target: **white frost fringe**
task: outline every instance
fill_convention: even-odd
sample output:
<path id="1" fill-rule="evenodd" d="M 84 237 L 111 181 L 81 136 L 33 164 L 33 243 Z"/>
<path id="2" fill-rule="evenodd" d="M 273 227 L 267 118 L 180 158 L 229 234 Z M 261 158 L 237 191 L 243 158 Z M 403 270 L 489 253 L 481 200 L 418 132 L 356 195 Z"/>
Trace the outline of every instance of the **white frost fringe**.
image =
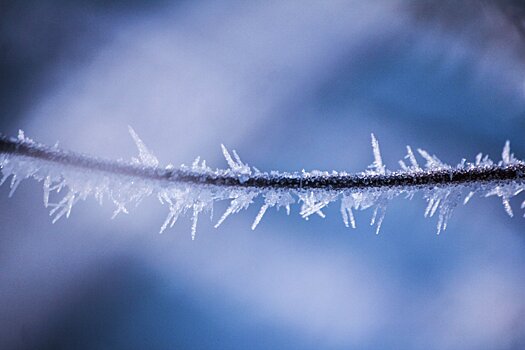
<path id="1" fill-rule="evenodd" d="M 10 198 L 22 180 L 30 178 L 43 182 L 45 207 L 51 207 L 50 214 L 55 222 L 64 216 L 69 218 L 72 208 L 78 201 L 93 197 L 101 204 L 107 199 L 115 205 L 114 217 L 121 213 L 128 213 L 128 208 L 139 203 L 146 197 L 154 195 L 170 210 L 160 229 L 161 233 L 174 226 L 178 218 L 189 211 L 192 217 L 191 238 L 195 238 L 198 217 L 201 212 L 213 213 L 213 203 L 220 200 L 231 200 L 230 205 L 214 227 L 220 226 L 227 217 L 249 207 L 257 197 L 262 196 L 264 202 L 251 227 L 255 229 L 268 209 L 284 207 L 289 215 L 291 205 L 297 201 L 301 203 L 300 214 L 306 220 L 315 213 L 324 219 L 323 207 L 339 199 L 344 226 L 355 228 L 356 224 L 353 211 L 373 208 L 371 224 L 376 226 L 376 234 L 380 229 L 390 200 L 401 195 L 411 200 L 416 192 L 421 191 L 428 204 L 424 213 L 425 217 L 431 217 L 438 213 L 437 234 L 447 228 L 447 223 L 455 207 L 461 202 L 465 204 L 475 195 L 500 197 L 507 215 L 514 216 L 509 200 L 525 189 L 525 184 L 520 180 L 426 186 L 386 187 L 344 189 L 258 188 L 208 185 L 191 183 L 158 181 L 93 169 L 84 169 L 54 161 L 7 152 L 0 153 L 1 185 L 10 177 Z M 372 133 L 373 164 L 360 175 L 369 176 L 396 174 L 413 175 L 423 172 L 456 169 L 469 169 L 496 166 L 486 155 L 478 154 L 472 163 L 464 160 L 455 167 L 446 164 L 424 150 L 417 150 L 426 163 L 423 167 L 419 165 L 411 148 L 407 145 L 408 166 L 402 159 L 399 163 L 402 169 L 395 172 L 387 170 L 382 160 L 378 141 Z M 197 157 L 190 168 L 182 165 L 180 169 L 199 174 L 232 175 L 242 183 L 254 175 L 263 175 L 281 178 L 290 174 L 276 172 L 264 173 L 242 162 L 236 151 L 230 152 L 221 144 L 223 153 L 229 168 L 224 170 L 213 170 Z M 129 131 L 139 151 L 138 157 L 132 159 L 130 164 L 147 168 L 158 168 L 159 161 L 130 126 Z M 508 140 L 503 149 L 502 160 L 497 165 L 503 167 L 508 165 L 525 164 L 510 153 L 510 145 Z M 302 179 L 323 176 L 348 176 L 343 172 L 302 171 Z M 50 203 L 50 193 L 67 192 L 58 203 Z M 19 131 L 18 141 L 29 146 L 34 142 Z M 166 169 L 174 168 L 170 164 Z"/>

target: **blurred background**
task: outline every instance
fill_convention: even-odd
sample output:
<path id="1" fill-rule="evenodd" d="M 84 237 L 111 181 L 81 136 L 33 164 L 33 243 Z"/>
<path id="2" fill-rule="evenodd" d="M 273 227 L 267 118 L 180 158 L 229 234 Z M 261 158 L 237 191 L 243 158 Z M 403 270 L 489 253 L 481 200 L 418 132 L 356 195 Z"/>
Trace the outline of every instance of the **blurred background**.
<path id="1" fill-rule="evenodd" d="M 0 132 L 14 136 L 19 128 L 35 140 L 112 159 L 129 158 L 137 153 L 126 127 L 131 124 L 163 164 L 189 164 L 198 154 L 214 167 L 226 167 L 219 144 L 237 149 L 244 161 L 263 170 L 363 170 L 373 160 L 369 138 L 372 131 L 379 138 L 385 163 L 395 170 L 407 144 L 426 149 L 453 164 L 484 151 L 497 161 L 508 138 L 517 157 L 525 159 L 525 7 L 521 1 L 415 1 L 403 0 L 351 1 L 119 1 L 4 1 L 0 1 Z M 213 228 L 214 221 L 200 220 L 196 240 L 191 242 L 189 218 L 183 218 L 162 236 L 157 233 L 168 211 L 152 198 L 129 213 L 110 221 L 112 206 L 99 206 L 92 200 L 76 205 L 70 218 L 53 225 L 42 203 L 41 184 L 26 180 L 10 200 L 8 186 L 0 187 L 0 349 L 525 349 L 525 223 L 518 198 L 513 203 L 517 217 L 509 219 L 497 198 L 475 199 L 454 213 L 447 231 L 436 237 L 435 220 L 422 218 L 426 202 L 421 198 L 392 201 L 379 236 L 369 224 L 371 212 L 357 212 L 357 230 L 344 228 L 337 203 L 326 210 L 327 218 L 300 219 L 296 205 L 288 218 L 283 211 L 269 211 L 255 232 L 249 229 L 259 205 L 228 219 L 218 230 Z M 229 203 L 221 203 L 214 209 L 219 216 Z"/>

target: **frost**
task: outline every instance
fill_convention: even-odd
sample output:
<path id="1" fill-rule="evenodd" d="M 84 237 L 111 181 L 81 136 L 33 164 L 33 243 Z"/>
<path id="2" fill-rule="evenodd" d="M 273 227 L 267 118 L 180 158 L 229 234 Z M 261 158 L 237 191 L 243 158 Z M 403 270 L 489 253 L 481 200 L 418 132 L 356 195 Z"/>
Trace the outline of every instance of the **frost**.
<path id="1" fill-rule="evenodd" d="M 435 188 L 431 191 L 426 191 L 424 196 L 427 200 L 427 206 L 424 215 L 426 217 L 433 217 L 437 211 L 438 213 L 437 234 L 446 229 L 450 217 L 454 209 L 460 201 L 464 189 L 460 186 L 444 188 Z"/>
<path id="2" fill-rule="evenodd" d="M 502 161 L 498 164 L 501 166 L 510 165 L 519 163 L 520 161 L 516 159 L 512 153 L 510 151 L 510 141 L 507 140 L 503 149 L 502 154 Z"/>
<path id="3" fill-rule="evenodd" d="M 366 190 L 359 192 L 353 192 L 349 191 L 342 194 L 341 201 L 341 212 L 344 225 L 348 227 L 356 228 L 356 224 L 354 216 L 353 210 L 363 210 L 374 207 L 370 224 L 376 226 L 376 234 L 380 233 L 381 226 L 386 213 L 388 201 L 394 197 L 400 194 L 400 192 L 391 190 L 383 191 L 379 191 L 375 190 Z"/>
<path id="4" fill-rule="evenodd" d="M 470 191 L 466 197 L 465 198 L 463 202 L 464 206 L 465 205 L 468 203 L 475 193 L 474 191 Z"/>
<path id="5" fill-rule="evenodd" d="M 232 152 L 234 156 L 235 160 L 233 160 L 229 152 L 225 146 L 221 144 L 222 151 L 225 158 L 230 168 L 234 175 L 238 176 L 241 181 L 242 182 L 246 181 L 252 173 L 251 169 L 248 165 L 243 163 L 238 155 L 234 149 Z"/>
<path id="6" fill-rule="evenodd" d="M 240 191 L 235 191 L 230 194 L 234 198 L 231 202 L 228 208 L 219 220 L 215 226 L 215 228 L 219 227 L 223 223 L 226 218 L 232 214 L 238 213 L 241 209 L 247 209 L 252 202 L 253 202 L 253 198 L 259 194 L 256 192 L 245 192 L 238 190 Z"/>
<path id="7" fill-rule="evenodd" d="M 376 225 L 376 234 L 379 234 L 381 227 L 383 221 L 386 214 L 386 209 L 387 207 L 385 202 L 382 202 L 376 206 L 373 213 L 370 225 Z"/>
<path id="8" fill-rule="evenodd" d="M 136 133 L 131 126 L 128 126 L 128 130 L 134 141 L 139 151 L 139 155 L 138 158 L 132 158 L 132 161 L 137 164 L 146 166 L 151 167 L 157 167 L 159 163 L 158 159 L 154 156 L 152 152 L 150 152 L 143 142 Z"/>
<path id="9" fill-rule="evenodd" d="M 486 192 L 485 197 L 493 196 L 497 196 L 501 198 L 503 206 L 506 212 L 510 217 L 514 216 L 509 200 L 523 191 L 525 188 L 522 184 L 512 183 L 510 184 L 506 184 L 498 185 L 492 188 Z"/>
<path id="10" fill-rule="evenodd" d="M 437 170 L 450 169 L 451 167 L 440 160 L 435 155 L 431 155 L 426 151 L 422 149 L 418 149 L 419 154 L 427 161 L 426 166 L 427 169 L 433 170 Z"/>
<path id="11" fill-rule="evenodd" d="M 341 212 L 343 220 L 344 223 L 346 227 L 349 227 L 349 222 L 351 226 L 351 227 L 355 229 L 356 228 L 356 224 L 354 216 L 352 209 L 356 206 L 354 199 L 352 195 L 342 195 L 341 202 Z"/>
<path id="12" fill-rule="evenodd" d="M 374 135 L 375 134 L 371 134 L 371 141 L 373 152 L 374 157 L 374 161 L 373 164 L 368 167 L 372 169 L 371 173 L 374 174 L 385 175 L 386 173 L 386 169 L 384 165 L 383 164 L 381 155 L 378 141 L 377 140 Z"/>
<path id="13" fill-rule="evenodd" d="M 290 212 L 290 205 L 294 203 L 295 201 L 291 194 L 287 192 L 280 190 L 282 191 L 268 191 L 264 196 L 265 201 L 255 219 L 251 227 L 253 231 L 257 227 L 268 208 L 275 207 L 277 208 L 277 210 L 281 207 L 285 207 L 288 215 Z"/>
<path id="14" fill-rule="evenodd" d="M 403 160 L 400 160 L 399 163 L 402 169 L 406 172 L 414 171 L 415 172 L 420 171 L 422 170 L 419 165 L 412 150 L 410 146 L 406 146 L 407 150 L 407 154 L 404 159 L 408 159 L 410 162 L 410 166 L 407 166 Z"/>
<path id="15" fill-rule="evenodd" d="M 424 217 L 437 217 L 437 234 L 445 230 L 455 207 L 460 203 L 467 204 L 474 195 L 484 197 L 497 196 L 501 198 L 504 209 L 509 215 L 514 216 L 509 200 L 522 192 L 525 188 L 522 178 L 524 163 L 511 154 L 509 141 L 504 146 L 501 161 L 495 163 L 486 155 L 479 153 L 471 163 L 464 159 L 454 167 L 421 149 L 417 151 L 425 161 L 425 165 L 420 165 L 411 147 L 407 146 L 407 155 L 399 163 L 401 170 L 389 171 L 383 162 L 377 138 L 371 134 L 373 162 L 366 171 L 354 175 L 343 172 L 313 170 L 294 173 L 286 173 L 275 171 L 263 172 L 243 162 L 235 150 L 230 152 L 225 146 L 221 146 L 228 169 L 213 169 L 198 157 L 188 166 L 175 167 L 170 164 L 161 168 L 158 160 L 130 126 L 130 134 L 138 149 L 138 155 L 127 162 L 111 162 L 62 151 L 57 146 L 49 147 L 36 143 L 20 131 L 16 139 L 3 139 L 4 144 L 14 144 L 18 148 L 0 148 L 1 184 L 8 183 L 10 187 L 9 196 L 13 196 L 22 179 L 32 178 L 43 183 L 43 202 L 45 207 L 50 209 L 53 224 L 63 217 L 70 217 L 73 208 L 79 201 L 93 198 L 101 204 L 112 203 L 115 207 L 113 219 L 122 213 L 127 214 L 145 198 L 155 195 L 168 210 L 167 216 L 160 228 L 161 233 L 174 226 L 181 216 L 189 215 L 191 223 L 191 238 L 195 239 L 199 217 L 203 213 L 209 213 L 212 218 L 214 202 L 229 200 L 230 205 L 214 226 L 219 227 L 229 216 L 248 208 L 259 196 L 263 202 L 252 224 L 251 229 L 258 227 L 267 210 L 284 208 L 289 215 L 291 206 L 298 201 L 300 205 L 299 215 L 307 220 L 314 214 L 322 218 L 326 216 L 324 209 L 335 201 L 340 201 L 340 208 L 343 224 L 348 227 L 356 228 L 355 212 L 368 209 L 372 211 L 371 223 L 379 234 L 390 200 L 400 196 L 411 200 L 419 192 L 427 202 Z M 473 170 L 491 169 L 495 167 L 503 170 L 512 167 L 519 167 L 518 176 L 507 180 L 473 182 L 400 185 L 377 185 L 378 180 L 396 176 L 400 179 L 414 178 L 435 172 L 443 174 L 452 181 L 453 171 L 467 173 Z M 360 184 L 350 188 L 331 186 L 349 177 Z M 19 151 L 19 145 L 28 151 Z M 316 187 L 311 183 L 324 184 Z M 65 193 L 61 198 L 56 194 Z"/>
<path id="16" fill-rule="evenodd" d="M 320 210 L 336 199 L 337 195 L 338 194 L 324 191 L 311 191 L 309 192 L 298 193 L 299 198 L 303 203 L 301 209 L 300 214 L 304 219 L 308 220 L 312 214 L 318 214 L 321 218 L 325 218 L 325 214 Z"/>

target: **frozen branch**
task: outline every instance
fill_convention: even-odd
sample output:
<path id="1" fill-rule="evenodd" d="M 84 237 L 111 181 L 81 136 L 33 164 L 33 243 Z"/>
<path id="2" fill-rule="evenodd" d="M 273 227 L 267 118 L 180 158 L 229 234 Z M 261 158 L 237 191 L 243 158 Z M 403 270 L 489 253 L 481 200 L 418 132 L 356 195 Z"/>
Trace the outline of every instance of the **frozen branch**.
<path id="1" fill-rule="evenodd" d="M 355 174 L 317 171 L 295 173 L 275 172 L 262 172 L 243 163 L 235 151 L 231 153 L 222 146 L 229 169 L 212 169 L 198 158 L 191 167 L 183 166 L 177 169 L 170 166 L 163 168 L 158 166 L 159 162 L 134 131 L 130 127 L 130 133 L 139 150 L 139 156 L 130 162 L 110 161 L 67 151 L 37 143 L 27 138 L 20 132 L 18 138 L 0 137 L 0 165 L 3 175 L 0 185 L 11 175 L 11 187 L 13 193 L 21 180 L 30 177 L 44 182 L 44 205 L 53 207 L 50 214 L 55 215 L 54 221 L 64 215 L 69 216 L 72 206 L 80 199 L 86 199 L 90 194 L 102 202 L 102 198 L 109 198 L 116 206 L 115 215 L 128 212 L 129 204 L 140 202 L 145 196 L 156 195 L 162 203 L 167 204 L 170 211 L 161 231 L 173 225 L 179 216 L 189 210 L 193 212 L 192 236 L 194 237 L 198 214 L 203 211 L 211 211 L 214 201 L 232 199 L 231 205 L 218 222 L 217 227 L 230 215 L 248 207 L 257 196 L 261 195 L 265 201 L 251 228 L 255 228 L 269 207 L 286 207 L 289 213 L 291 204 L 297 200 L 302 203 L 300 215 L 307 219 L 312 214 L 324 215 L 321 210 L 331 202 L 341 199 L 341 211 L 345 225 L 356 227 L 352 209 L 364 209 L 375 206 L 372 222 L 379 231 L 389 200 L 402 194 L 410 198 L 419 191 L 429 203 L 424 216 L 432 216 L 438 211 L 438 233 L 445 228 L 452 210 L 463 196 L 465 204 L 476 193 L 486 196 L 495 195 L 501 197 L 506 211 L 512 216 L 509 199 L 524 189 L 525 163 L 514 158 L 507 141 L 502 154 L 502 161 L 495 163 L 479 154 L 474 162 L 470 163 L 464 160 L 455 167 L 445 164 L 436 157 L 423 150 L 417 150 L 426 161 L 426 167 L 420 167 L 411 148 L 407 147 L 407 155 L 410 165 L 400 160 L 401 171 L 388 171 L 383 163 L 377 139 L 372 135 L 374 161 L 367 171 Z M 57 204 L 49 204 L 49 193 L 67 187 L 70 192 Z"/>

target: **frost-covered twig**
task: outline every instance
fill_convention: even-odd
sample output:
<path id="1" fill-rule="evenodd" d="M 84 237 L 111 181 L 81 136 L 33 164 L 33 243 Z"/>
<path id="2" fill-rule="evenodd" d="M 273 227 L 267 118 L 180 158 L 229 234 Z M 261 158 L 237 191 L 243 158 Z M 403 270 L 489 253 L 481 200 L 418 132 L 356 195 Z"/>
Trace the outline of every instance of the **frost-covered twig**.
<path id="1" fill-rule="evenodd" d="M 345 225 L 355 227 L 353 209 L 359 210 L 374 207 L 372 222 L 378 233 L 385 215 L 387 204 L 393 198 L 403 194 L 410 199 L 419 190 L 428 202 L 425 217 L 439 213 L 437 231 L 446 229 L 447 221 L 456 205 L 464 198 L 464 204 L 476 193 L 486 196 L 496 195 L 502 198 L 505 209 L 509 215 L 513 215 L 508 199 L 525 189 L 525 163 L 516 159 L 510 152 L 510 147 L 507 141 L 502 154 L 502 161 L 494 163 L 486 156 L 478 155 L 474 162 L 463 161 L 455 167 L 445 164 L 436 157 L 418 148 L 418 152 L 426 161 L 426 166 L 420 166 L 411 148 L 407 146 L 408 165 L 400 161 L 401 171 L 388 171 L 382 161 L 378 142 L 372 134 L 374 161 L 367 171 L 356 174 L 316 171 L 296 173 L 275 172 L 262 172 L 243 163 L 235 150 L 231 153 L 222 145 L 222 151 L 230 168 L 224 170 L 211 168 L 197 158 L 191 167 L 183 166 L 177 169 L 170 165 L 164 168 L 158 167 L 159 161 L 130 127 L 130 132 L 139 150 L 139 156 L 130 162 L 104 160 L 36 143 L 20 132 L 18 138 L 0 137 L 0 165 L 3 175 L 0 185 L 11 175 L 11 196 L 22 179 L 31 178 L 44 182 L 44 205 L 52 207 L 51 213 L 54 217 L 53 223 L 64 215 L 69 216 L 73 206 L 78 200 L 93 196 L 102 203 L 104 198 L 111 200 L 116 206 L 114 216 L 122 212 L 128 213 L 129 204 L 137 204 L 147 196 L 156 195 L 161 202 L 169 207 L 168 216 L 161 228 L 161 232 L 174 225 L 179 216 L 190 210 L 192 214 L 192 238 L 194 238 L 199 214 L 204 211 L 212 212 L 214 201 L 231 199 L 231 204 L 217 224 L 216 228 L 230 215 L 248 207 L 256 197 L 263 196 L 264 203 L 252 226 L 254 230 L 269 207 L 284 207 L 290 213 L 290 205 L 298 201 L 302 203 L 300 214 L 305 219 L 314 214 L 324 217 L 323 208 L 333 201 L 341 199 L 341 212 Z M 68 192 L 57 205 L 49 203 L 49 193 L 67 188 Z"/>

